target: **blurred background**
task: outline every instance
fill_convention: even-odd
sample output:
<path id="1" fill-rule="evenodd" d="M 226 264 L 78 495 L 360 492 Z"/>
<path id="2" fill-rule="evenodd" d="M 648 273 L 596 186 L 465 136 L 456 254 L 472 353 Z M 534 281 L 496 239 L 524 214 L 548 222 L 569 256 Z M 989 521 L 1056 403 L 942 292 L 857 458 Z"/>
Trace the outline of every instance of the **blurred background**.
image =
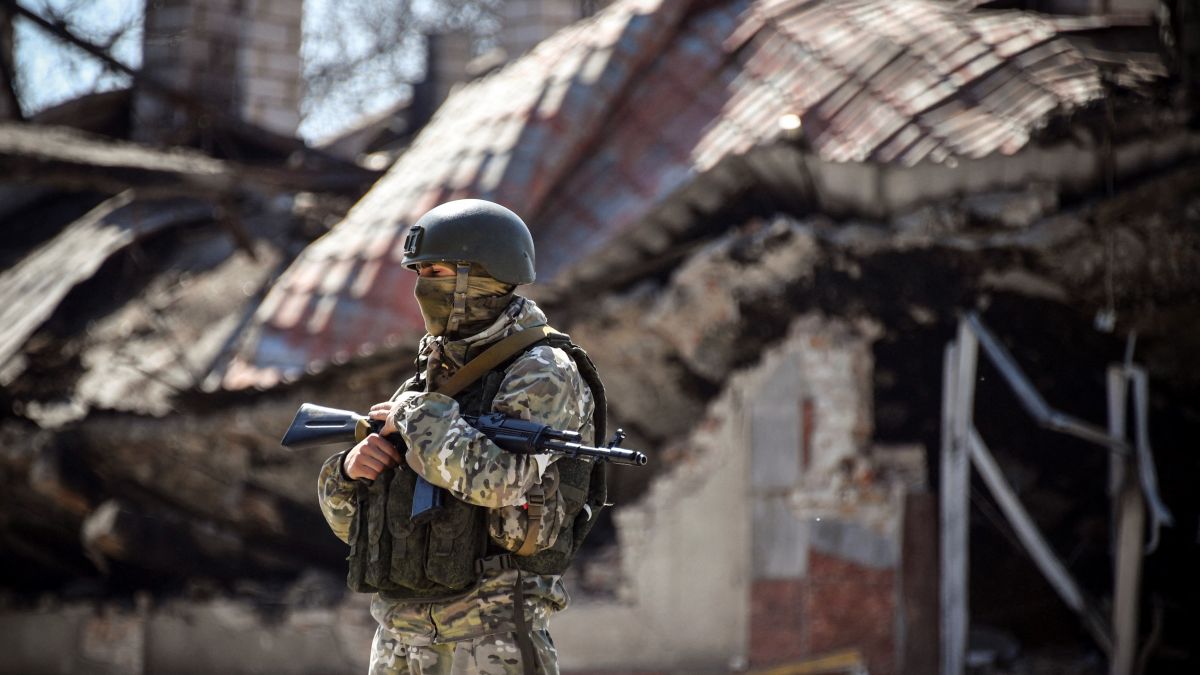
<path id="1" fill-rule="evenodd" d="M 608 389 L 611 422 L 652 457 L 647 469 L 610 468 L 612 502 L 567 578 L 574 604 L 551 624 L 565 673 L 1197 673 L 1200 544 L 1200 176 L 1200 7 L 1189 0 L 146 0 L 0 0 L 0 673 L 362 673 L 374 628 L 365 597 L 344 588 L 344 550 L 316 508 L 315 473 L 335 447 L 289 452 L 277 442 L 302 401 L 364 411 L 410 374 L 422 323 L 401 258 L 406 228 L 430 207 L 453 198 L 490 198 L 520 213 L 535 234 L 538 282 L 528 292 L 595 359 Z"/>

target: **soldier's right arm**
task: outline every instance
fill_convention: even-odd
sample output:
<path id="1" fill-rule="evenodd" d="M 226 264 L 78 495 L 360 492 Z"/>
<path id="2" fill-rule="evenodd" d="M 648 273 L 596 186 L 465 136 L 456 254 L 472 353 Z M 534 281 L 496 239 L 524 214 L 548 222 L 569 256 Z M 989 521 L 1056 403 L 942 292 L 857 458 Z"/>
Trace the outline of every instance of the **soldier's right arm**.
<path id="1" fill-rule="evenodd" d="M 345 460 L 348 454 L 363 445 L 363 441 L 347 451 L 337 453 L 325 461 L 318 476 L 318 502 L 323 515 L 334 534 L 344 542 L 349 543 L 349 533 L 357 508 L 355 480 L 346 472 Z M 384 460 L 386 465 L 394 466 L 401 461 L 400 455 L 388 444 L 386 453 L 393 456 L 393 461 Z M 417 380 L 415 376 L 405 381 L 401 386 L 402 390 L 411 388 Z M 373 478 L 376 476 L 364 474 L 364 477 Z M 424 351 L 425 340 L 421 344 Z"/>
<path id="2" fill-rule="evenodd" d="M 322 467 L 318 480 L 318 499 L 324 517 L 336 536 L 348 543 L 350 527 L 357 507 L 355 479 L 362 478 L 373 480 L 383 471 L 396 466 L 403 460 L 399 453 L 391 443 L 376 434 L 371 434 L 349 450 L 330 457 Z"/>

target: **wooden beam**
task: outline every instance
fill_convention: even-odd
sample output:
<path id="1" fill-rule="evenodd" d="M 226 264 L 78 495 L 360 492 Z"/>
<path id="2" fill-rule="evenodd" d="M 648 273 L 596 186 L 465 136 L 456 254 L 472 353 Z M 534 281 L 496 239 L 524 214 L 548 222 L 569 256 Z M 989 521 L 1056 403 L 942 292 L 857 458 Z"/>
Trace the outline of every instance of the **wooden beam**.
<path id="1" fill-rule="evenodd" d="M 1132 675 L 1138 649 L 1138 619 L 1145 516 L 1145 504 L 1140 484 L 1135 476 L 1128 475 L 1119 495 L 1116 548 L 1115 552 L 1114 597 L 1112 615 L 1113 650 L 1110 662 L 1110 675 Z"/>
<path id="2" fill-rule="evenodd" d="M 50 500 L 64 511 L 81 519 L 90 511 L 91 503 L 87 495 L 67 474 L 63 447 L 58 444 L 48 444 L 37 453 L 31 463 L 27 479 L 30 487 L 34 492 Z"/>
<path id="3" fill-rule="evenodd" d="M 942 653 L 942 675 L 960 675 L 964 668 L 969 622 L 968 608 L 969 530 L 969 463 L 965 444 L 958 441 L 964 422 L 968 421 L 973 404 L 973 383 L 976 352 L 976 342 L 964 323 L 960 323 L 959 340 L 947 347 L 944 358 L 942 424 L 942 453 L 940 494 L 941 564 L 941 596 L 940 629 Z"/>
<path id="4" fill-rule="evenodd" d="M 1126 423 L 1128 384 L 1123 367 L 1113 364 L 1107 370 L 1107 409 L 1109 434 L 1115 438 L 1126 439 Z M 1110 539 L 1115 542 L 1118 517 L 1118 498 L 1125 479 L 1126 464 L 1124 456 L 1110 452 L 1109 461 L 1108 492 L 1111 502 L 1111 520 Z"/>
<path id="5" fill-rule="evenodd" d="M 116 192 L 135 187 L 140 196 L 189 196 L 203 199 L 232 198 L 254 191 L 264 194 L 276 194 L 303 191 L 360 194 L 383 173 L 351 166 L 322 170 L 255 165 L 216 159 L 194 149 L 182 148 L 159 149 L 128 141 L 113 139 L 70 128 L 0 121 L 0 174 L 10 181 L 43 184 L 70 190 L 96 190 Z"/>
<path id="6" fill-rule="evenodd" d="M 1137 469 L 1131 458 L 1114 455 L 1110 458 L 1110 497 L 1112 501 L 1114 574 L 1113 604 L 1111 622 L 1114 645 L 1109 666 L 1109 675 L 1131 675 L 1138 651 L 1138 623 L 1140 575 L 1142 562 L 1145 515 L 1145 506 Z M 1126 438 L 1127 395 L 1129 382 L 1125 368 L 1115 365 L 1108 368 L 1108 403 L 1109 433 L 1115 438 Z"/>

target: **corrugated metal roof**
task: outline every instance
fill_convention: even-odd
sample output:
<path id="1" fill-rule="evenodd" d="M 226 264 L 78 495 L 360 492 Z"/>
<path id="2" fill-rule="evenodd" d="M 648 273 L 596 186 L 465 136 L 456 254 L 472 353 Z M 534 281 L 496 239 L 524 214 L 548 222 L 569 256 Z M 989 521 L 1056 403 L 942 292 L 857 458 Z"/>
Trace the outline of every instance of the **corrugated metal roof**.
<path id="1" fill-rule="evenodd" d="M 499 201 L 527 218 L 538 244 L 538 280 L 552 280 L 561 270 L 638 225 L 653 208 L 723 159 L 775 140 L 785 133 L 781 120 L 799 118 L 812 152 L 829 161 L 913 164 L 1018 152 L 1051 113 L 1068 111 L 1103 95 L 1100 72 L 1043 17 L 1017 12 L 972 12 L 935 0 L 744 0 L 704 3 L 640 0 L 616 3 L 598 16 L 562 31 L 510 66 L 453 94 L 394 167 L 333 231 L 306 250 L 267 298 L 256 317 L 256 332 L 224 377 L 226 387 L 266 386 L 415 335 L 423 326 L 411 296 L 412 274 L 399 267 L 400 245 L 410 222 L 438 203 L 467 196 Z"/>
<path id="2" fill-rule="evenodd" d="M 213 206 L 196 200 L 176 199 L 161 203 L 136 201 L 130 190 L 109 199 L 69 226 L 59 235 L 0 274 L 0 366 L 5 366 L 26 341 L 53 313 L 65 296 L 79 284 L 91 278 L 110 257 L 139 239 L 176 225 L 213 219 Z"/>

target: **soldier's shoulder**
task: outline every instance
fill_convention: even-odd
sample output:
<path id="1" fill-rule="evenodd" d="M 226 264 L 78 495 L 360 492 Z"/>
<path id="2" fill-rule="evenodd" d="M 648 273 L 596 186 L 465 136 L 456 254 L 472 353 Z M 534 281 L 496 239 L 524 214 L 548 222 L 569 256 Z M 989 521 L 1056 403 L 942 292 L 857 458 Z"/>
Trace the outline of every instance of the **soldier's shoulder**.
<path id="1" fill-rule="evenodd" d="M 568 380 L 576 379 L 580 377 L 577 367 L 572 358 L 561 348 L 544 343 L 535 345 L 517 357 L 506 370 L 506 378 L 528 378 Z"/>
<path id="2" fill-rule="evenodd" d="M 523 361 L 531 367 L 535 365 L 548 369 L 565 369 L 569 371 L 577 371 L 576 364 L 569 354 L 561 347 L 546 343 L 541 343 L 532 347 L 520 356 L 514 366 Z"/>

